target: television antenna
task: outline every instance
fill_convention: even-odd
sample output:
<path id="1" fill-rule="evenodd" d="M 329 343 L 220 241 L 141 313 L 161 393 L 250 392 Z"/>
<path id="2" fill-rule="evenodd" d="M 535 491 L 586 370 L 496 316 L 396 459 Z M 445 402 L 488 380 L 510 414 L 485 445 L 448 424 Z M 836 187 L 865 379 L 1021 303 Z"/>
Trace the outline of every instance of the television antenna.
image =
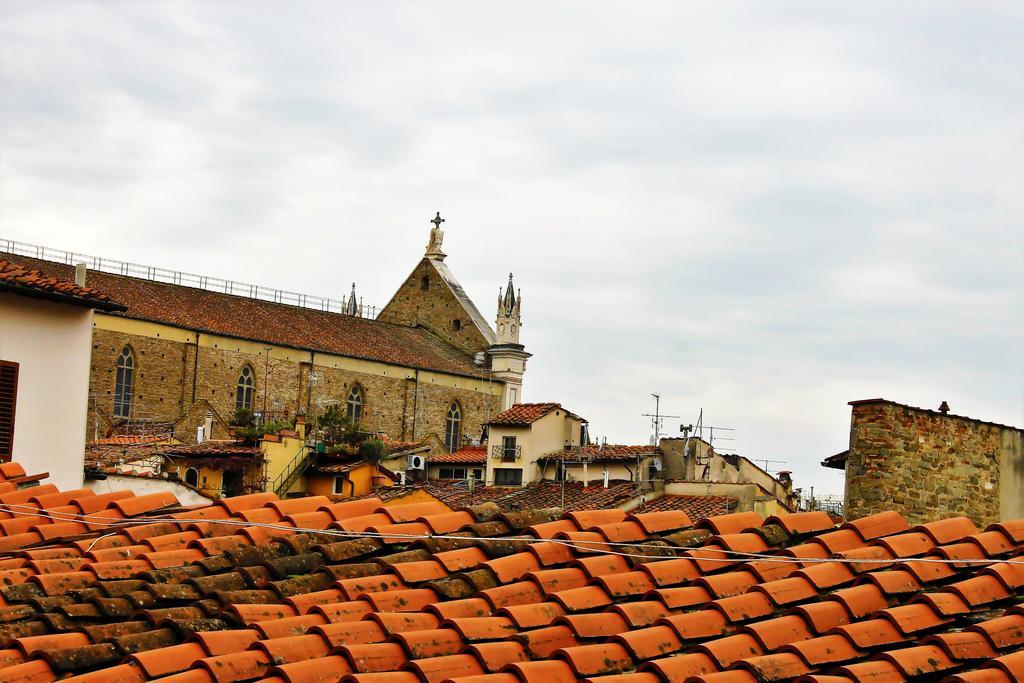
<path id="1" fill-rule="evenodd" d="M 659 438 L 661 434 L 661 429 L 665 418 L 675 418 L 677 419 L 681 416 L 675 415 L 660 414 L 660 395 L 656 393 L 650 394 L 655 400 L 655 413 L 645 413 L 640 415 L 651 418 L 652 429 L 651 446 L 657 446 Z"/>

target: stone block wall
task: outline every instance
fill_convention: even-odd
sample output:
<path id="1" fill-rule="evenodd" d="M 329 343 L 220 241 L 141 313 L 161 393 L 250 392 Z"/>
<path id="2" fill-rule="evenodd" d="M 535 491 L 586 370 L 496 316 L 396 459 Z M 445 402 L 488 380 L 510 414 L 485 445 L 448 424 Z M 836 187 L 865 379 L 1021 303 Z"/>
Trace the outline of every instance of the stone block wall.
<path id="1" fill-rule="evenodd" d="M 462 434 L 478 436 L 482 425 L 501 409 L 501 394 L 489 393 L 486 381 L 416 371 L 406 368 L 389 368 L 386 375 L 349 370 L 319 354 L 311 358 L 318 378 L 309 386 L 310 354 L 291 349 L 271 348 L 242 340 L 202 338 L 196 362 L 196 343 L 192 342 L 94 328 L 90 380 L 90 400 L 87 438 L 104 437 L 111 424 L 117 360 L 125 344 L 130 345 L 136 356 L 132 418 L 170 422 L 183 416 L 195 402 L 206 400 L 224 420 L 230 420 L 236 405 L 236 386 L 243 367 L 248 363 L 254 374 L 253 410 L 294 415 L 301 408 L 313 419 L 319 410 L 315 405 L 319 396 L 340 401 L 343 407 L 354 382 L 363 388 L 363 427 L 402 440 L 419 440 L 433 433 L 443 438 L 448 408 L 452 401 L 458 401 L 462 411 Z M 194 439 L 194 426 L 189 433 Z"/>
<path id="2" fill-rule="evenodd" d="M 423 259 L 378 316 L 378 320 L 400 324 L 424 327 L 456 347 L 471 353 L 486 350 L 490 345 L 477 328 L 463 305 L 451 291 L 441 275 L 428 259 Z"/>
<path id="3" fill-rule="evenodd" d="M 1017 480 L 1001 481 L 1001 464 L 1019 457 L 1007 452 L 1008 445 L 1020 444 L 1020 431 L 998 425 L 882 401 L 852 404 L 850 447 L 846 471 L 846 517 L 854 519 L 885 510 L 897 510 L 912 524 L 965 514 L 980 526 L 1001 518 L 1001 498 L 1021 494 Z"/>

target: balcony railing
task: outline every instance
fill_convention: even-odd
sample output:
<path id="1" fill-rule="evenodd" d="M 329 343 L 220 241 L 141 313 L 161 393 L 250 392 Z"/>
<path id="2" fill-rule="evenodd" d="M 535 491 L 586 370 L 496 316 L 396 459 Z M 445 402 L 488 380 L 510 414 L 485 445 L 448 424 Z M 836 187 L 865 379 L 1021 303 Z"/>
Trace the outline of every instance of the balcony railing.
<path id="1" fill-rule="evenodd" d="M 517 460 L 521 457 L 521 446 L 507 446 L 496 444 L 491 447 L 491 457 L 502 462 L 513 462 Z"/>

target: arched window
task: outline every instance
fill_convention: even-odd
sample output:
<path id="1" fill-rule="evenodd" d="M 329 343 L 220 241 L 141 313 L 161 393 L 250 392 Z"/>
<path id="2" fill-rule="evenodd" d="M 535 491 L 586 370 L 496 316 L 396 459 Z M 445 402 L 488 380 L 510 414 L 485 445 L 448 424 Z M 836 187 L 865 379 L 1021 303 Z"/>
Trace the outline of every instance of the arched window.
<path id="1" fill-rule="evenodd" d="M 130 346 L 125 345 L 117 361 L 117 365 L 113 412 L 115 417 L 126 418 L 130 416 L 133 393 L 135 358 Z"/>
<path id="2" fill-rule="evenodd" d="M 347 398 L 346 415 L 349 421 L 353 423 L 360 423 L 363 412 L 363 403 L 364 401 L 362 388 L 357 384 L 354 383 Z"/>
<path id="3" fill-rule="evenodd" d="M 190 467 L 186 469 L 185 476 L 185 482 L 190 485 L 194 487 L 198 487 L 199 483 L 199 474 L 196 468 Z"/>
<path id="4" fill-rule="evenodd" d="M 459 448 L 461 425 L 461 408 L 458 401 L 453 401 L 450 405 L 446 416 L 445 435 L 445 442 L 446 446 L 450 452 L 455 452 Z"/>
<path id="5" fill-rule="evenodd" d="M 254 385 L 254 375 L 251 367 L 247 365 L 243 367 L 236 386 L 236 410 L 251 410 L 252 404 Z"/>

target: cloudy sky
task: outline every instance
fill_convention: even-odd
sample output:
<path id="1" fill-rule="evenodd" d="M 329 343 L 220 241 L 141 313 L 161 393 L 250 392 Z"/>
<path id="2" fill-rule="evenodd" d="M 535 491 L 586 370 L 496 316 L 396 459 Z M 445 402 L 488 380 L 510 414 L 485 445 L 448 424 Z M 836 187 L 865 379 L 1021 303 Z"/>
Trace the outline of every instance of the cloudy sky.
<path id="1" fill-rule="evenodd" d="M 524 296 L 523 341 L 534 355 L 526 379 L 527 400 L 557 400 L 591 420 L 593 433 L 614 442 L 647 442 L 653 391 L 661 394 L 669 433 L 704 410 L 706 423 L 736 428 L 719 446 L 796 470 L 797 485 L 838 493 L 842 476 L 816 463 L 848 445 L 849 400 L 879 396 L 932 408 L 946 399 L 957 413 L 1018 425 L 1024 423 L 1024 8 L 1021 3 L 637 3 L 101 2 L 0 2 L 0 237 L 323 295 L 341 296 L 354 279 L 364 300 L 383 305 L 422 254 L 435 210 L 445 215 L 447 262 L 489 319 L 498 287 L 512 270 Z"/>

